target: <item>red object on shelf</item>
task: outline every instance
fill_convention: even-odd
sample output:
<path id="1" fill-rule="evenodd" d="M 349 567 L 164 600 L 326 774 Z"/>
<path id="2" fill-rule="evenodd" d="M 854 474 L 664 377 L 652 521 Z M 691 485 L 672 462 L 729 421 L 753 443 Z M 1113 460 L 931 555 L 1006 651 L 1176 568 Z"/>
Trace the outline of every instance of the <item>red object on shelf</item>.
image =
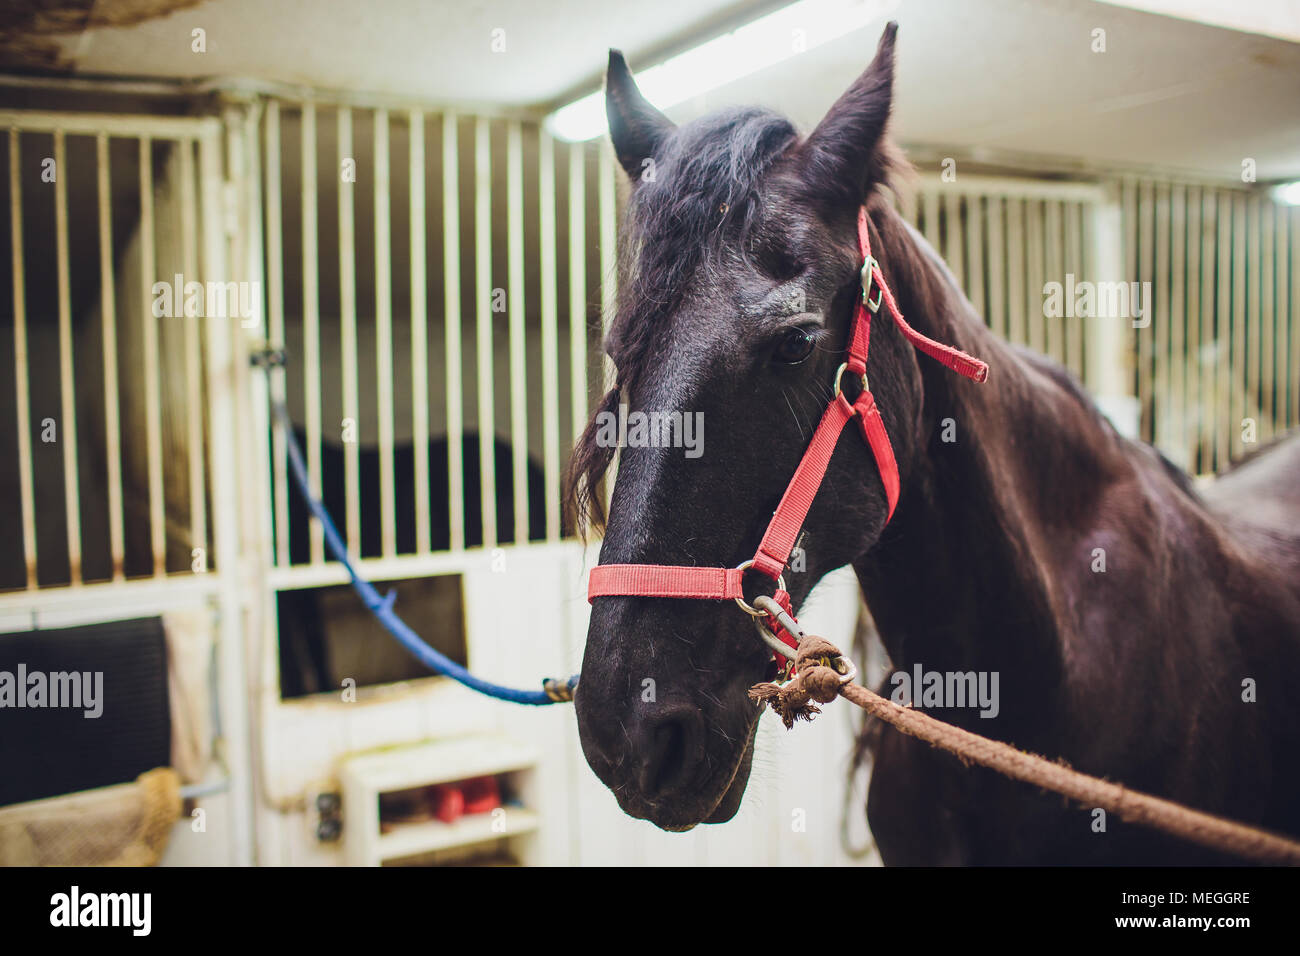
<path id="1" fill-rule="evenodd" d="M 430 800 L 434 815 L 437 819 L 445 823 L 453 823 L 466 812 L 465 796 L 457 784 L 445 784 L 431 787 Z"/>
<path id="2" fill-rule="evenodd" d="M 468 814 L 474 814 L 490 812 L 500 806 L 500 791 L 496 777 L 490 776 L 485 776 L 465 781 L 461 784 L 464 800 L 464 812 Z"/>
<path id="3" fill-rule="evenodd" d="M 432 786 L 428 791 L 428 801 L 434 816 L 440 821 L 450 824 L 467 814 L 489 813 L 501 804 L 500 790 L 496 777 L 485 776 L 457 782 Z"/>

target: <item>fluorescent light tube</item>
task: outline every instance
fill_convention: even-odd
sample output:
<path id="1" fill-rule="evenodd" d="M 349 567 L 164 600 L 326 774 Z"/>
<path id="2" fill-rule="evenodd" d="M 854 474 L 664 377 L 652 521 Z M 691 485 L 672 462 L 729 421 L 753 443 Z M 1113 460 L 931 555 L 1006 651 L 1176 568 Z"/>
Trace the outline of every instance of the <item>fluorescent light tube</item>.
<path id="1" fill-rule="evenodd" d="M 1273 188 L 1272 193 L 1277 200 L 1284 203 L 1295 206 L 1300 206 L 1300 181 L 1281 184 Z"/>
<path id="2" fill-rule="evenodd" d="M 896 9 L 900 0 L 800 0 L 634 75 L 642 94 L 662 111 L 706 92 L 728 84 L 865 27 Z M 554 136 L 570 142 L 586 141 L 605 134 L 607 126 L 603 91 L 596 91 L 561 108 L 548 116 L 544 123 Z M 874 43 L 863 55 L 874 53 Z"/>

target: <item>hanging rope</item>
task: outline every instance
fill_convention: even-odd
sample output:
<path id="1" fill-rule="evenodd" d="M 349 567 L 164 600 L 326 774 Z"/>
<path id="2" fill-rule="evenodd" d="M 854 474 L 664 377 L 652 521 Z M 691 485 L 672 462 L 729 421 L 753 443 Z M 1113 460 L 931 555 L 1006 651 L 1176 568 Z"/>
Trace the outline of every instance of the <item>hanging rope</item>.
<path id="1" fill-rule="evenodd" d="M 291 473 L 295 484 L 312 514 L 321 523 L 328 552 L 347 570 L 351 584 L 363 603 L 397 641 L 427 667 L 489 697 L 518 704 L 539 706 L 572 701 L 579 675 L 563 679 L 546 678 L 542 690 L 526 690 L 507 687 L 477 677 L 461 665 L 427 644 L 393 610 L 396 591 L 381 595 L 371 583 L 362 578 L 349 557 L 346 546 L 325 506 L 312 495 L 302 452 L 296 441 L 288 412 L 282 403 L 273 403 L 273 414 L 285 437 Z M 269 371 L 273 362 L 264 366 Z"/>
<path id="2" fill-rule="evenodd" d="M 811 635 L 801 640 L 794 667 L 794 678 L 784 685 L 761 683 L 750 690 L 750 698 L 770 704 L 789 729 L 796 720 L 810 720 L 819 711 L 817 704 L 828 703 L 838 695 L 903 732 L 949 752 L 963 760 L 1062 795 L 1090 808 L 1101 808 L 1127 822 L 1149 827 L 1218 851 L 1267 864 L 1300 865 L 1300 842 L 1197 810 L 1079 772 L 1003 742 L 986 738 L 889 700 L 860 685 L 846 682 L 842 676 L 853 668 L 833 644 Z"/>

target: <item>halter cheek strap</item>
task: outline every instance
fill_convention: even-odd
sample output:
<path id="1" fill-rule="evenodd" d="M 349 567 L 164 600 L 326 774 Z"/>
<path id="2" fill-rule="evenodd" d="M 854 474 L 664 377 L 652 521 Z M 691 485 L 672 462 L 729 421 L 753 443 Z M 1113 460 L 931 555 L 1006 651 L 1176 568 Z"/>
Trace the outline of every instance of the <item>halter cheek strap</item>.
<path id="1" fill-rule="evenodd" d="M 846 360 L 835 372 L 834 393 L 752 559 L 733 569 L 707 567 L 617 564 L 601 565 L 591 569 L 588 602 L 604 596 L 634 596 L 696 599 L 731 600 L 766 625 L 790 651 L 783 656 L 792 660 L 798 641 L 778 619 L 778 614 L 757 609 L 744 602 L 743 575 L 752 567 L 778 583 L 772 600 L 789 615 L 790 599 L 781 577 L 845 426 L 856 417 L 864 439 L 874 456 L 885 492 L 888 509 L 887 520 L 891 518 L 899 498 L 900 478 L 894 453 L 866 375 L 871 317 L 884 305 L 900 331 L 914 347 L 977 384 L 987 380 L 989 366 L 973 356 L 923 335 L 906 322 L 871 250 L 867 211 L 864 206 L 858 212 L 857 231 L 863 262 L 861 270 L 862 296 L 855 308 Z M 856 398 L 851 404 L 842 392 L 844 376 L 851 375 L 861 384 Z"/>

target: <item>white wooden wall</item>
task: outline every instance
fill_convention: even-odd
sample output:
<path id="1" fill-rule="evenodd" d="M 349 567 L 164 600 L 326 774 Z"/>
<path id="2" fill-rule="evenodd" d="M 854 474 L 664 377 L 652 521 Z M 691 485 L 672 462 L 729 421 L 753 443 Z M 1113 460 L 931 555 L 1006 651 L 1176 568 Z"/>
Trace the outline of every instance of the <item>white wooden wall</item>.
<path id="1" fill-rule="evenodd" d="M 336 767 L 345 754 L 377 747 L 473 733 L 502 733 L 541 752 L 535 788 L 542 821 L 536 840 L 536 862 L 555 865 L 626 864 L 837 864 L 853 862 L 840 847 L 841 812 L 857 715 L 847 706 L 832 705 L 818 720 L 789 732 L 771 714 L 762 717 L 752 777 L 740 814 L 730 823 L 673 835 L 625 816 L 583 759 L 571 706 L 523 707 L 487 700 L 443 679 L 413 682 L 357 704 L 318 697 L 274 705 L 265 728 L 267 801 L 258 812 L 259 863 L 295 865 L 331 865 L 341 862 L 341 845 L 316 842 L 309 811 L 293 804 L 304 794 L 333 787 Z M 485 677 L 518 686 L 535 686 L 542 676 L 564 676 L 579 669 L 589 610 L 585 597 L 585 574 L 596 558 L 575 542 L 504 548 L 505 570 L 494 570 L 489 555 L 468 555 L 463 570 L 471 668 Z M 849 647 L 858 609 L 856 582 L 848 571 L 830 575 L 811 599 L 804 624 Z M 850 811 L 857 841 L 863 840 L 865 801 L 861 786 Z M 793 828 L 797 810 L 807 829 Z M 172 862 L 193 862 L 178 851 Z"/>

